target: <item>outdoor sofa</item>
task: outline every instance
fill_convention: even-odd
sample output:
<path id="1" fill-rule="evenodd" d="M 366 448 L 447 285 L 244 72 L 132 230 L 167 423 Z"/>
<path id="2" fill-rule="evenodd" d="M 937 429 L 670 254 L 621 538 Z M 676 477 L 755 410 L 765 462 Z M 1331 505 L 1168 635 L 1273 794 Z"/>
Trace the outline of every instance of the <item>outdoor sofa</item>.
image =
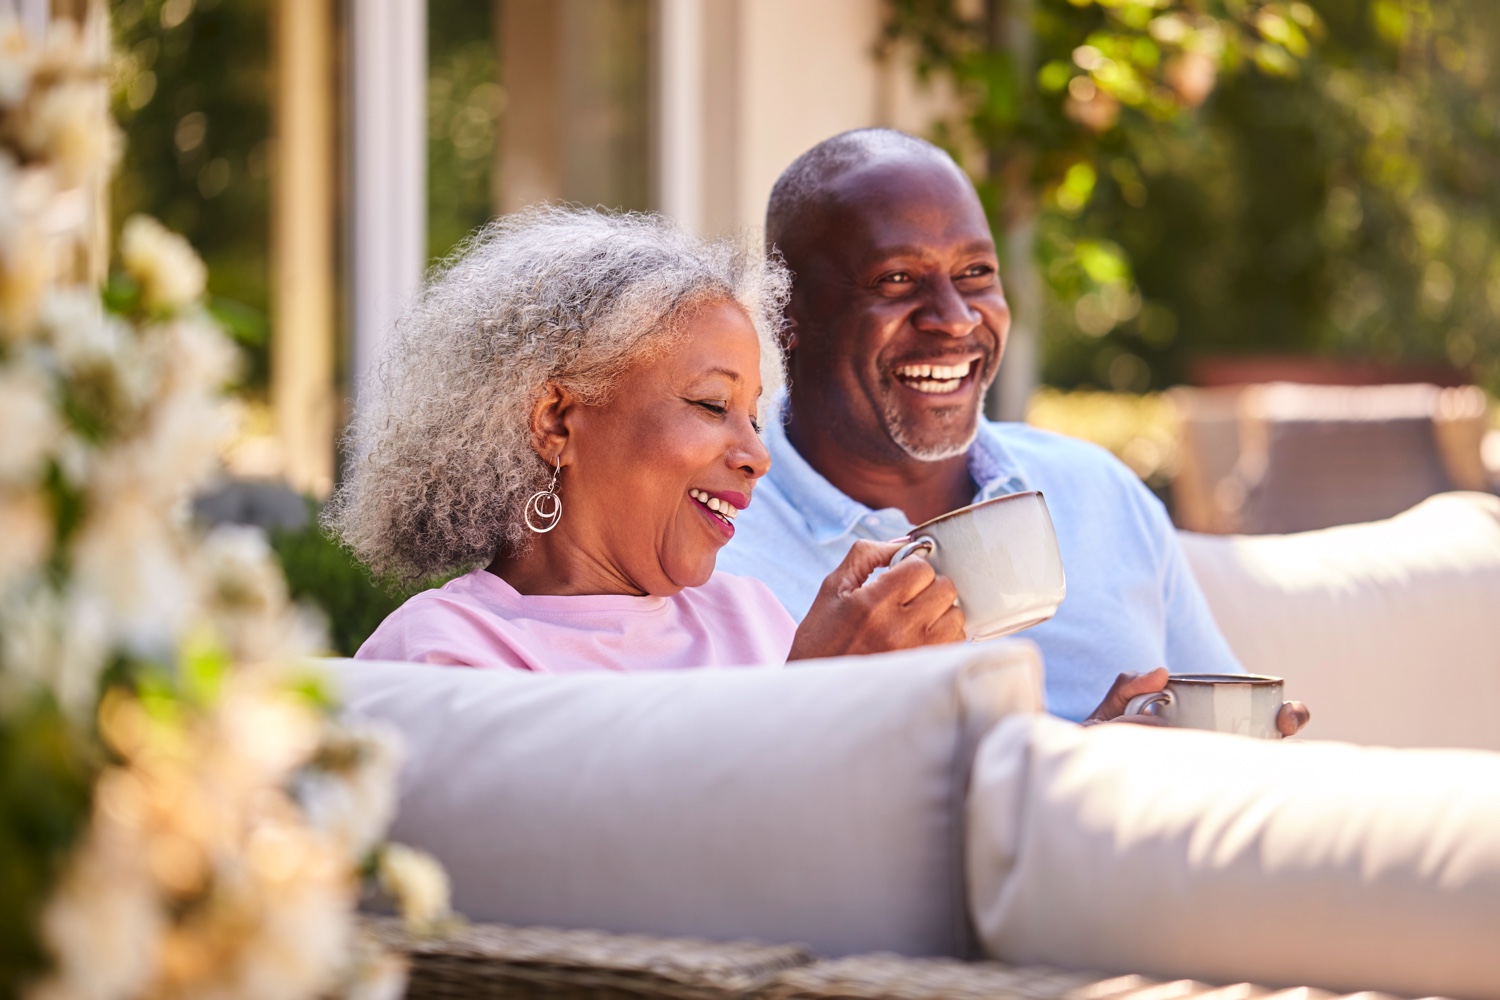
<path id="1" fill-rule="evenodd" d="M 1031 643 L 1014 640 L 765 669 L 549 677 L 352 661 L 330 664 L 351 713 L 394 724 L 409 744 L 394 838 L 433 851 L 453 876 L 456 908 L 476 923 L 449 936 L 420 941 L 375 918 L 376 931 L 414 955 L 410 996 L 997 997 L 1160 1000 L 1201 996 L 1238 1000 L 1276 989 L 1500 998 L 1500 754 L 1477 749 L 1397 749 L 1318 740 L 1323 700 L 1398 685 L 1397 744 L 1429 731 L 1490 734 L 1465 716 L 1487 710 L 1500 667 L 1500 500 L 1473 494 L 1444 496 L 1389 522 L 1281 539 L 1187 540 L 1190 558 L 1233 644 L 1241 627 L 1264 642 L 1240 653 L 1254 670 L 1275 654 L 1291 695 L 1313 703 L 1312 739 L 1280 742 L 1122 726 L 1088 731 L 1041 714 L 1042 663 Z M 1452 728 L 1413 728 L 1423 713 L 1451 720 Z M 1406 621 L 1406 609 L 1439 616 L 1422 625 Z M 1423 638 L 1425 655 L 1413 656 L 1407 632 Z M 1283 652 L 1317 640 L 1315 656 Z"/>

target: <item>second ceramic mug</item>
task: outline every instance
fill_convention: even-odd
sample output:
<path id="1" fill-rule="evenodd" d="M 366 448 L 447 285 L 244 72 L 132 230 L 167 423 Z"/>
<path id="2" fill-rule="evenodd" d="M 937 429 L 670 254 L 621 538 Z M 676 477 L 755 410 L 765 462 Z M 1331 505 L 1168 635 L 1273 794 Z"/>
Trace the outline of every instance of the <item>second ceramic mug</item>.
<path id="1" fill-rule="evenodd" d="M 953 580 L 966 621 L 965 632 L 970 641 L 1004 636 L 1052 618 L 1066 594 L 1065 576 L 1055 530 L 1042 494 L 1036 490 L 992 498 L 942 515 L 912 529 L 912 540 L 891 557 L 891 568 L 916 552 L 923 552 L 937 571 Z"/>
<path id="2" fill-rule="evenodd" d="M 1171 676 L 1164 691 L 1135 696 L 1127 705 L 1124 715 L 1150 714 L 1163 719 L 1172 727 L 1208 730 L 1268 739 L 1282 738 L 1275 721 L 1283 703 L 1284 680 L 1278 677 L 1250 674 L 1176 674 Z"/>

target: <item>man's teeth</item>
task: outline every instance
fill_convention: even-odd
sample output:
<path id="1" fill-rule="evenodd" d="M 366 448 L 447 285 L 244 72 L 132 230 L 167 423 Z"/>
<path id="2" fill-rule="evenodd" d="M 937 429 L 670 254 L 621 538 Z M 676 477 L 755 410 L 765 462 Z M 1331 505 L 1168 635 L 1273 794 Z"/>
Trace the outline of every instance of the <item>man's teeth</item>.
<path id="1" fill-rule="evenodd" d="M 895 370 L 895 374 L 916 390 L 931 393 L 944 393 L 956 390 L 970 371 L 973 362 L 966 362 L 953 366 L 920 364 L 901 366 Z"/>
<path id="2" fill-rule="evenodd" d="M 714 513 L 727 523 L 732 522 L 737 516 L 740 510 L 727 502 L 711 496 L 702 490 L 690 489 L 689 493 L 692 498 L 706 506 Z"/>

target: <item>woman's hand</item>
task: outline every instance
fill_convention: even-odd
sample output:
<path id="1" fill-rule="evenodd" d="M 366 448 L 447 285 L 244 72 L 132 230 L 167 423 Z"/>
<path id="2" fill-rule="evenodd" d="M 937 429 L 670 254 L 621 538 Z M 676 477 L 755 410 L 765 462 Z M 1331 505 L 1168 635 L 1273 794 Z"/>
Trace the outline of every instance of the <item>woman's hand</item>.
<path id="1" fill-rule="evenodd" d="M 797 630 L 788 660 L 869 653 L 963 640 L 964 616 L 955 603 L 957 590 L 949 579 L 939 575 L 925 559 L 915 555 L 871 581 L 871 573 L 888 563 L 902 543 L 856 541 L 838 568 L 826 578 L 805 619 Z"/>

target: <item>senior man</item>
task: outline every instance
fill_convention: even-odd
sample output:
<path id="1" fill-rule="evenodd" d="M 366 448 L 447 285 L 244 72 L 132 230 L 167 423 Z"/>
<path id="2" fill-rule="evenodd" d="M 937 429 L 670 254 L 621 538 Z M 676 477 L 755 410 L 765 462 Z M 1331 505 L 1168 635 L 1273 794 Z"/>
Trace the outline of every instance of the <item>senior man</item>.
<path id="1" fill-rule="evenodd" d="M 737 522 L 738 537 L 719 555 L 719 569 L 762 579 L 799 620 L 854 540 L 894 540 L 927 519 L 977 501 L 1029 489 L 1042 490 L 1053 516 L 1068 580 L 1068 596 L 1054 618 L 1026 632 L 1046 658 L 1049 708 L 1075 721 L 1118 717 L 1131 696 L 1163 687 L 1167 671 L 1243 672 L 1211 617 L 1161 505 L 1129 470 L 1100 447 L 1020 425 L 991 423 L 981 417 L 984 395 L 1000 364 L 1010 320 L 993 241 L 978 196 L 964 172 L 937 146 L 893 130 L 866 129 L 836 135 L 801 155 L 781 176 L 770 195 L 765 237 L 794 273 L 786 342 L 790 384 L 781 414 L 765 430 L 772 467 Z M 1277 722 L 1284 733 L 1295 732 L 1306 720 L 1306 709 L 1289 703 Z"/>

